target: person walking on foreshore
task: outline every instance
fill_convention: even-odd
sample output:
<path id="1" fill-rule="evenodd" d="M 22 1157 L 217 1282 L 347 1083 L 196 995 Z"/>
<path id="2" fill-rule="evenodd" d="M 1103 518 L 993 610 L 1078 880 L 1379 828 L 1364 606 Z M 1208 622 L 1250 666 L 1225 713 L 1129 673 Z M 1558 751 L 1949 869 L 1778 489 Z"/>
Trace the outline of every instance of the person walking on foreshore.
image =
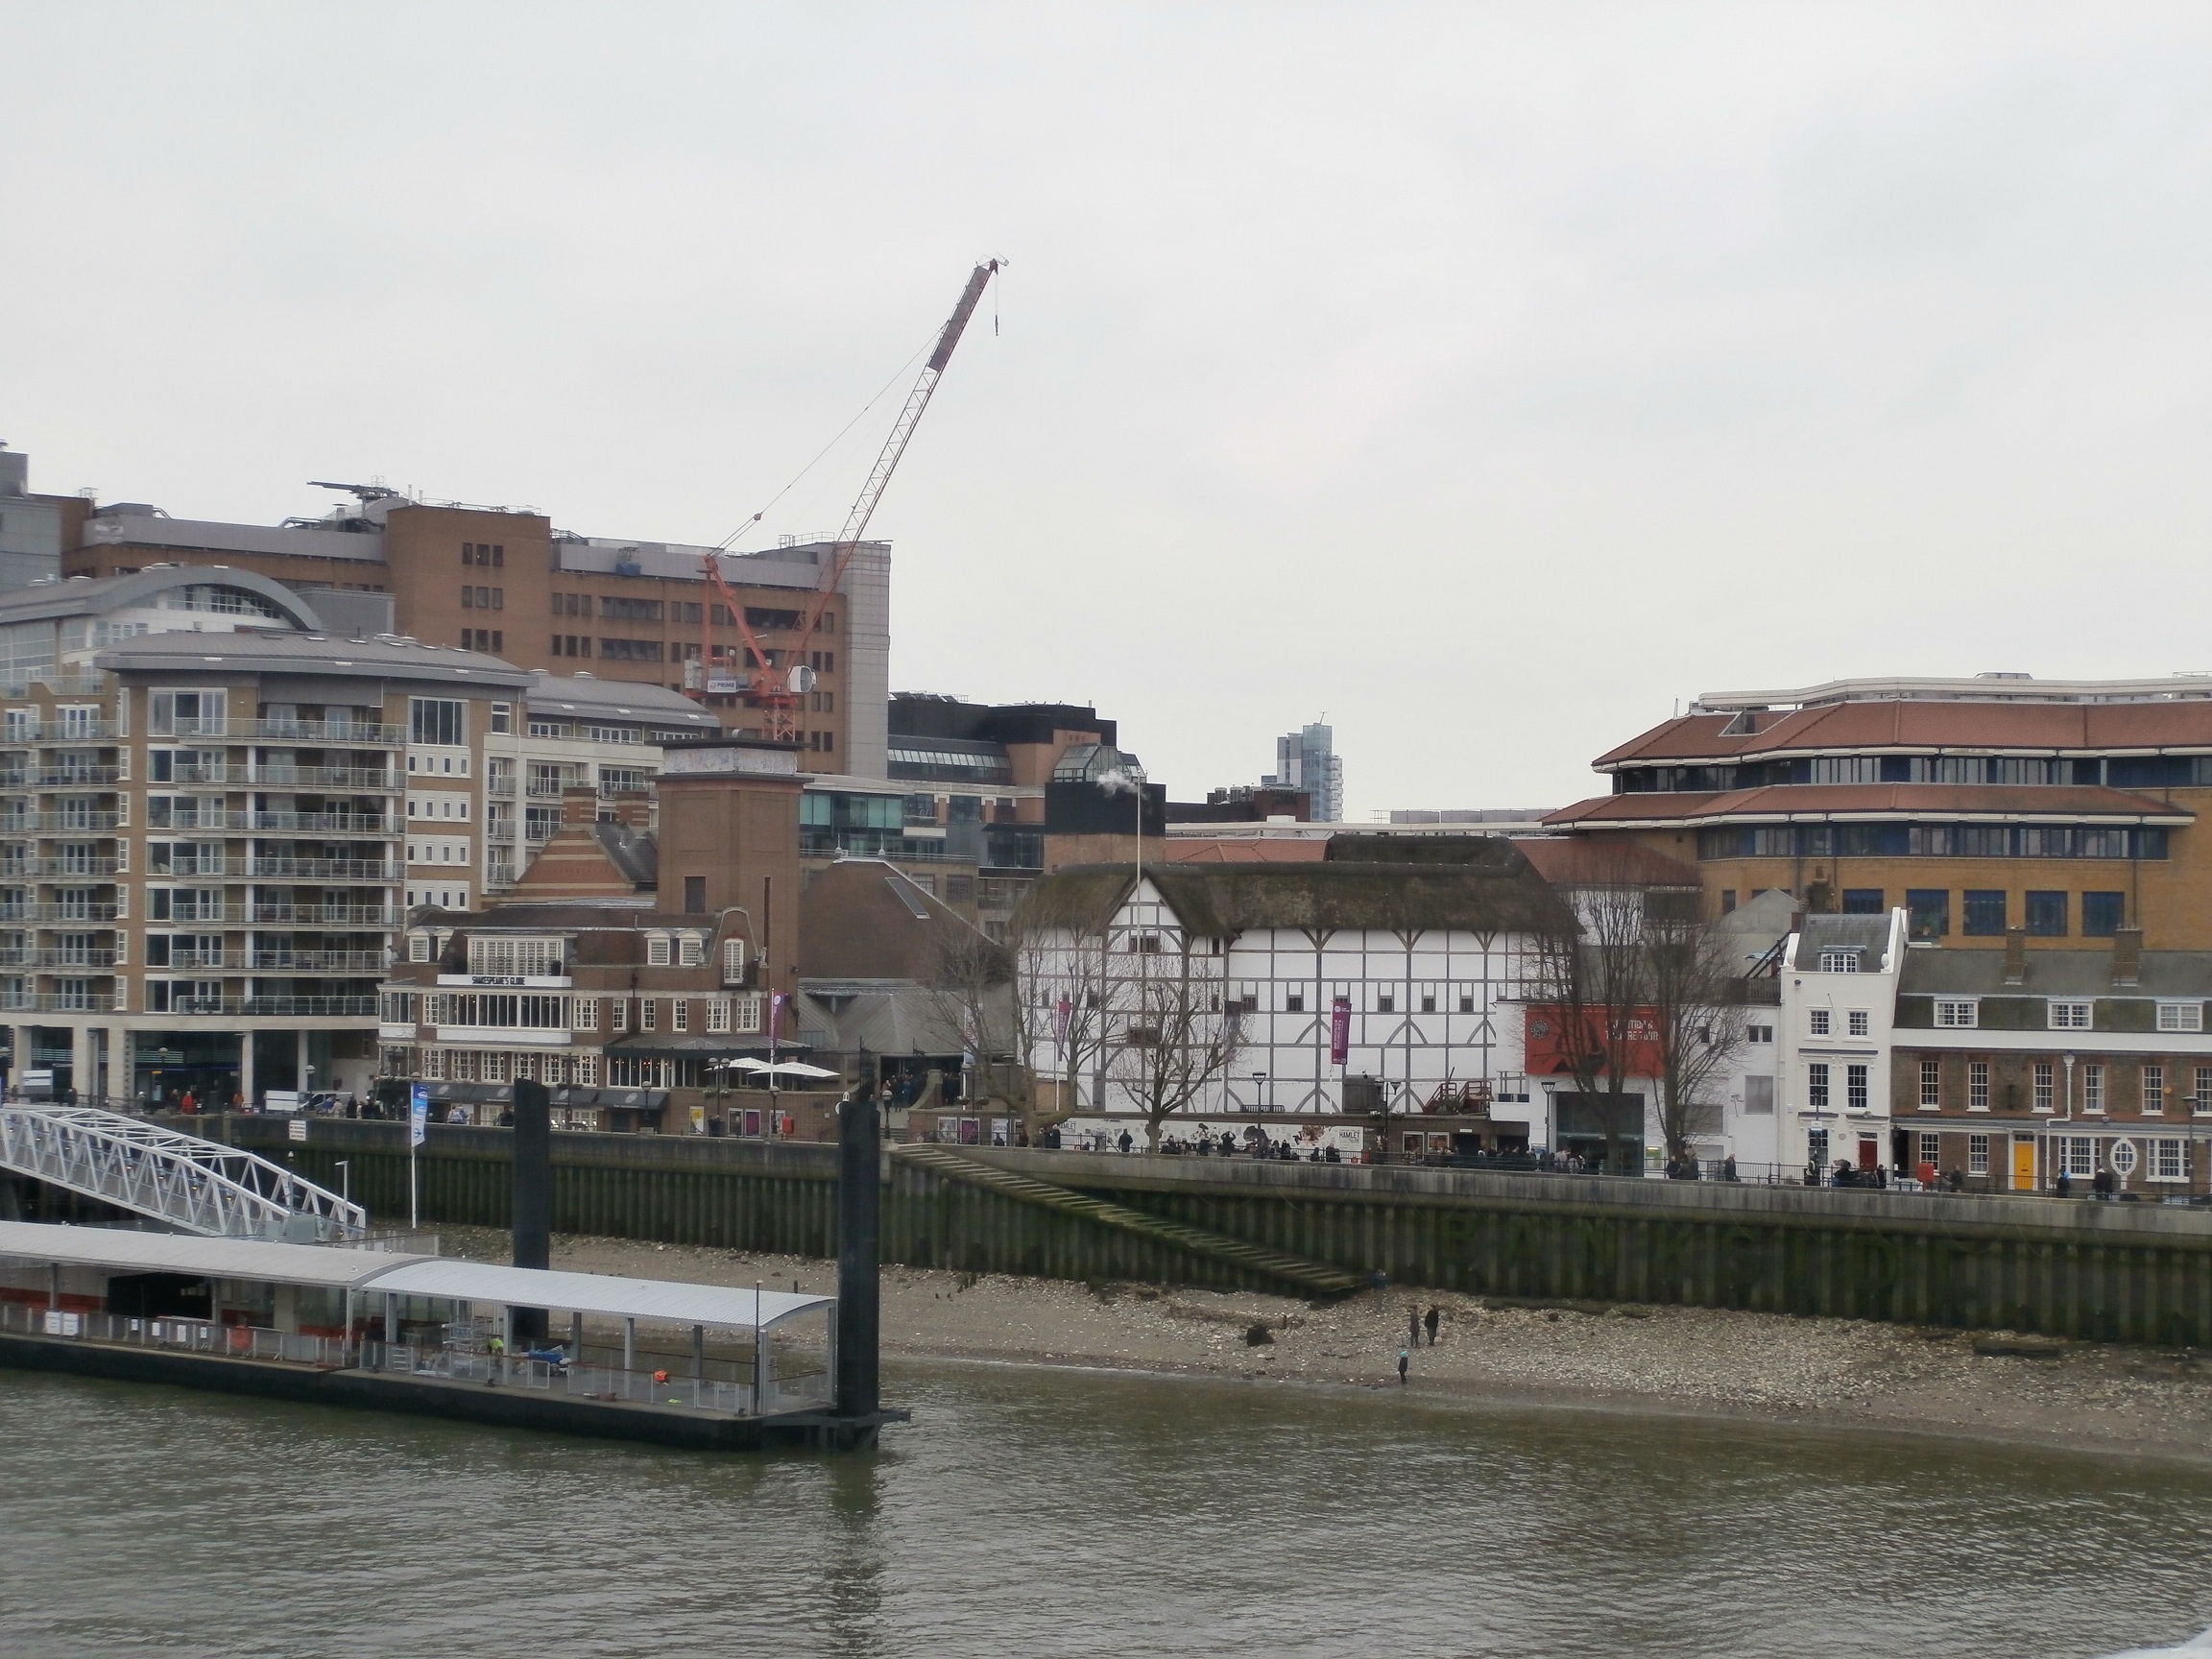
<path id="1" fill-rule="evenodd" d="M 1423 1320 L 1428 1335 L 1428 1344 L 1431 1348 L 1435 1345 L 1440 1322 L 1440 1306 L 1431 1305 Z"/>
<path id="2" fill-rule="evenodd" d="M 1409 1354 L 1407 1350 L 1402 1349 L 1397 1365 L 1398 1375 L 1402 1387 L 1407 1385 L 1409 1363 Z"/>
<path id="3" fill-rule="evenodd" d="M 1420 1346 L 1422 1322 L 1419 1307 L 1415 1304 L 1408 1307 L 1409 1346 Z"/>

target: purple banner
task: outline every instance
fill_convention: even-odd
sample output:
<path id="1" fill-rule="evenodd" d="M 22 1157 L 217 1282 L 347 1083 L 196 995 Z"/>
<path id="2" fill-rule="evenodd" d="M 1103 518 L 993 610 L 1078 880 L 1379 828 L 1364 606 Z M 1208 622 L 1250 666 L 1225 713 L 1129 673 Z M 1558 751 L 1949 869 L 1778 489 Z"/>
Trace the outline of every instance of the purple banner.
<path id="1" fill-rule="evenodd" d="M 1334 999 L 1331 1018 L 1331 1063 L 1341 1066 L 1347 1062 L 1351 1022 L 1351 1002 L 1348 997 L 1338 997 Z"/>

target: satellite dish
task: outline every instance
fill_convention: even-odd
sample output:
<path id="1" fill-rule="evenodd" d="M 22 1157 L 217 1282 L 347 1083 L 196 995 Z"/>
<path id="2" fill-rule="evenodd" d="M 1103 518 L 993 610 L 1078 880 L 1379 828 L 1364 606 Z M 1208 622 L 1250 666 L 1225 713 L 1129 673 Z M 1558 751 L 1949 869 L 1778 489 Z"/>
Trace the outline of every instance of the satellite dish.
<path id="1" fill-rule="evenodd" d="M 791 668 L 788 675 L 788 688 L 794 695 L 803 695 L 812 690 L 817 683 L 816 671 L 808 665 L 799 664 Z"/>

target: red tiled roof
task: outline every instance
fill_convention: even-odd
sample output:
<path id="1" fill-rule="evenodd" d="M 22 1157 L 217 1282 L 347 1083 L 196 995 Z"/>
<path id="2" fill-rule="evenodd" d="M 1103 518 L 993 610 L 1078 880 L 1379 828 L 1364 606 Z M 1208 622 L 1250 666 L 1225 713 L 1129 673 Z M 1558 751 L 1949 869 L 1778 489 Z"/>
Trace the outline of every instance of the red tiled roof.
<path id="1" fill-rule="evenodd" d="M 2069 704 L 1986 703 L 1898 699 L 1834 704 L 1753 716 L 1761 730 L 1733 737 L 1720 734 L 1736 716 L 1727 712 L 1681 716 L 1664 723 L 1599 757 L 1593 764 L 1600 768 L 1628 762 L 1739 758 L 1773 753 L 1889 748 L 2048 751 L 2180 748 L 2212 750 L 2212 698 L 2162 703 Z"/>
<path id="2" fill-rule="evenodd" d="M 1600 846 L 1580 838 L 1513 837 L 1513 843 L 1539 874 L 1554 887 L 1599 886 L 1659 887 L 1668 886 L 1696 887 L 1701 878 L 1692 867 L 1638 843 L 1612 843 Z"/>
<path id="3" fill-rule="evenodd" d="M 1631 793 L 1588 799 L 1549 815 L 1543 822 L 1559 826 L 1637 823 L 1677 824 L 1748 819 L 1818 818 L 1831 816 L 1943 818 L 1962 816 L 2013 819 L 2193 823 L 2193 812 L 2146 796 L 2100 786 L 2023 786 L 1957 784 L 1837 784 L 1829 785 L 1773 785 L 1717 793 Z"/>

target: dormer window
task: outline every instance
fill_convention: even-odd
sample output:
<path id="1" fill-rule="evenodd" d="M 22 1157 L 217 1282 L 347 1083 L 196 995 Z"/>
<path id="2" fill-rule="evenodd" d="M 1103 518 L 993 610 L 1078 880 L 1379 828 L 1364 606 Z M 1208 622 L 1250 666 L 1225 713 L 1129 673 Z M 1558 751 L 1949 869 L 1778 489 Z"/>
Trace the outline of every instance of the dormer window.
<path id="1" fill-rule="evenodd" d="M 663 932 L 647 935 L 647 965 L 659 967 L 668 966 L 671 960 L 669 936 Z"/>
<path id="2" fill-rule="evenodd" d="M 688 968 L 701 966 L 704 962 L 706 941 L 701 935 L 687 933 L 679 937 L 679 965 Z"/>
<path id="3" fill-rule="evenodd" d="M 1861 971 L 1860 954 L 1857 950 L 1822 950 L 1819 954 L 1819 971 L 1823 973 L 1839 974 L 1856 974 Z"/>
<path id="4" fill-rule="evenodd" d="M 2203 1006 L 2202 1002 L 2159 1002 L 2156 1009 L 2156 1028 L 2163 1032 L 2196 1032 L 2203 1030 Z"/>

